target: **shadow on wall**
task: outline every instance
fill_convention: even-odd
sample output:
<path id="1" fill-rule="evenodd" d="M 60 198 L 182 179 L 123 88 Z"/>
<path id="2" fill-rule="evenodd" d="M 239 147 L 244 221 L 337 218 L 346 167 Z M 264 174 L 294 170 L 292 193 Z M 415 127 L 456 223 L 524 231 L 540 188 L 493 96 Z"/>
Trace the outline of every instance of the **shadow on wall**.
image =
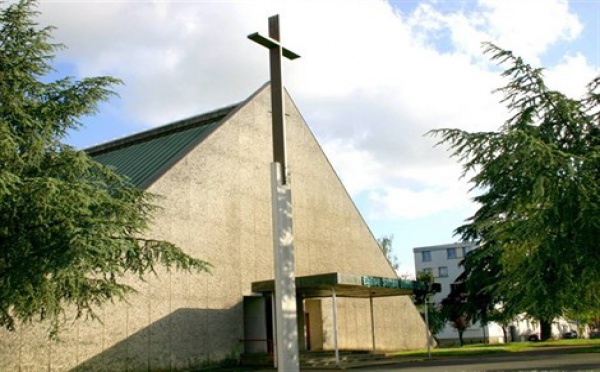
<path id="1" fill-rule="evenodd" d="M 227 309 L 199 309 L 181 308 L 133 334 L 77 366 L 72 371 L 166 370 L 205 366 L 217 363 L 229 358 L 236 357 L 241 353 L 242 346 L 239 341 L 243 336 L 243 313 L 242 304 L 238 303 L 234 307 Z"/>

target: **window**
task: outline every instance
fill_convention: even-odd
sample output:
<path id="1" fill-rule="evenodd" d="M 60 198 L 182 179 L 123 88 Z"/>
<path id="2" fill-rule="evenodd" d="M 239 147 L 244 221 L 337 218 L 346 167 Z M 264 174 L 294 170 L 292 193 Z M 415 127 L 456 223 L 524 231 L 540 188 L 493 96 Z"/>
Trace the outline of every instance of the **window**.
<path id="1" fill-rule="evenodd" d="M 431 261 L 431 252 L 429 251 L 423 251 L 421 252 L 422 256 L 422 260 L 423 262 L 427 262 Z"/>
<path id="2" fill-rule="evenodd" d="M 447 258 L 449 259 L 453 259 L 457 258 L 457 255 L 456 248 L 451 248 L 447 249 Z"/>
<path id="3" fill-rule="evenodd" d="M 448 268 L 445 266 L 440 266 L 438 269 L 438 276 L 441 277 L 448 277 Z"/>

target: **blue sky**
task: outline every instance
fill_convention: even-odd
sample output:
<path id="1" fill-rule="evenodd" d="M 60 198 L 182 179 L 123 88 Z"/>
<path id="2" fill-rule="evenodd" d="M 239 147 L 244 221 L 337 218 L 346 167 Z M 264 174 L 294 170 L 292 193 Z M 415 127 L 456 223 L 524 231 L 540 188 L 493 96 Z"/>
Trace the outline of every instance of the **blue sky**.
<path id="1" fill-rule="evenodd" d="M 41 22 L 57 26 L 56 40 L 70 47 L 57 55 L 57 76 L 70 75 L 77 77 L 109 75 L 121 78 L 125 84 L 116 88 L 120 96 L 101 106 L 98 116 L 83 119 L 84 128 L 71 134 L 67 141 L 80 149 L 243 100 L 268 79 L 267 53 L 246 39 L 246 35 L 258 31 L 265 34 L 268 16 L 281 14 L 283 43 L 303 57 L 285 65 L 286 86 L 376 237 L 394 235 L 394 251 L 401 263 L 400 274 L 414 274 L 412 247 L 456 242 L 452 231 L 477 209 L 470 201 L 468 181 L 459 178 L 460 168 L 444 148 L 434 148 L 435 140 L 424 136 L 428 130 L 443 127 L 458 127 L 470 130 L 496 130 L 507 116 L 492 90 L 503 85 L 498 68 L 482 55 L 481 42 L 490 41 L 521 56 L 534 65 L 545 67 L 548 84 L 573 96 L 582 95 L 586 83 L 600 72 L 600 0 L 509 0 L 419 1 L 339 0 L 269 1 L 255 0 L 119 1 L 40 1 Z"/>

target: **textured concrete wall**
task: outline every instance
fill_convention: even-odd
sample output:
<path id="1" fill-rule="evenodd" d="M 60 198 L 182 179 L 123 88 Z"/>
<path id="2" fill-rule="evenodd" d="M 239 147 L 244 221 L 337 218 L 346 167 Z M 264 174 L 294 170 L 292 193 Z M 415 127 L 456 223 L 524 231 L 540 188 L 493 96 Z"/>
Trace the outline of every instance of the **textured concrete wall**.
<path id="1" fill-rule="evenodd" d="M 165 196 L 161 203 L 164 208 L 157 216 L 149 236 L 172 241 L 194 256 L 205 259 L 215 265 L 211 274 L 193 275 L 160 271 L 158 277 L 149 277 L 146 282 L 130 281 L 140 292 L 129 298 L 129 303 L 118 303 L 99 310 L 103 323 L 76 322 L 66 327 L 60 343 L 49 342 L 44 337 L 44 326 L 34 325 L 14 334 L 0 333 L 0 370 L 125 370 L 184 368 L 237 355 L 244 349 L 239 341 L 243 336 L 243 296 L 251 294 L 251 282 L 273 278 L 269 165 L 271 161 L 270 96 L 267 88 L 260 91 L 225 123 L 150 187 L 148 191 Z M 293 103 L 287 100 L 288 149 L 292 184 L 297 276 L 338 271 L 353 274 L 393 277 L 393 271 Z M 420 348 L 425 345 L 423 323 L 415 308 L 407 298 L 375 299 L 375 325 L 378 348 L 386 349 Z M 368 300 L 339 299 L 338 303 L 340 347 L 370 349 L 371 333 Z M 331 348 L 330 305 L 323 299 L 324 348 Z"/>

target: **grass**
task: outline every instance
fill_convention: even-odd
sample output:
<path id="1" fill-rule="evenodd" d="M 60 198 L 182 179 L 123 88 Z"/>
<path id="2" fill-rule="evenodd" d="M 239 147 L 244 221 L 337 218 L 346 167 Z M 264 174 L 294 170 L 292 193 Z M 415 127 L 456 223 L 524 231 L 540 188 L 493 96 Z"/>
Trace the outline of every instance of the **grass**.
<path id="1" fill-rule="evenodd" d="M 572 353 L 595 353 L 600 352 L 600 339 L 577 339 L 573 340 L 563 340 L 540 342 L 515 342 L 507 344 L 475 344 L 461 347 L 431 348 L 431 357 L 450 357 L 471 356 L 495 354 L 516 352 L 531 351 L 541 348 L 560 347 L 574 347 Z M 393 357 L 410 358 L 424 358 L 428 356 L 426 348 L 421 350 L 410 351 L 391 354 L 387 356 Z"/>

